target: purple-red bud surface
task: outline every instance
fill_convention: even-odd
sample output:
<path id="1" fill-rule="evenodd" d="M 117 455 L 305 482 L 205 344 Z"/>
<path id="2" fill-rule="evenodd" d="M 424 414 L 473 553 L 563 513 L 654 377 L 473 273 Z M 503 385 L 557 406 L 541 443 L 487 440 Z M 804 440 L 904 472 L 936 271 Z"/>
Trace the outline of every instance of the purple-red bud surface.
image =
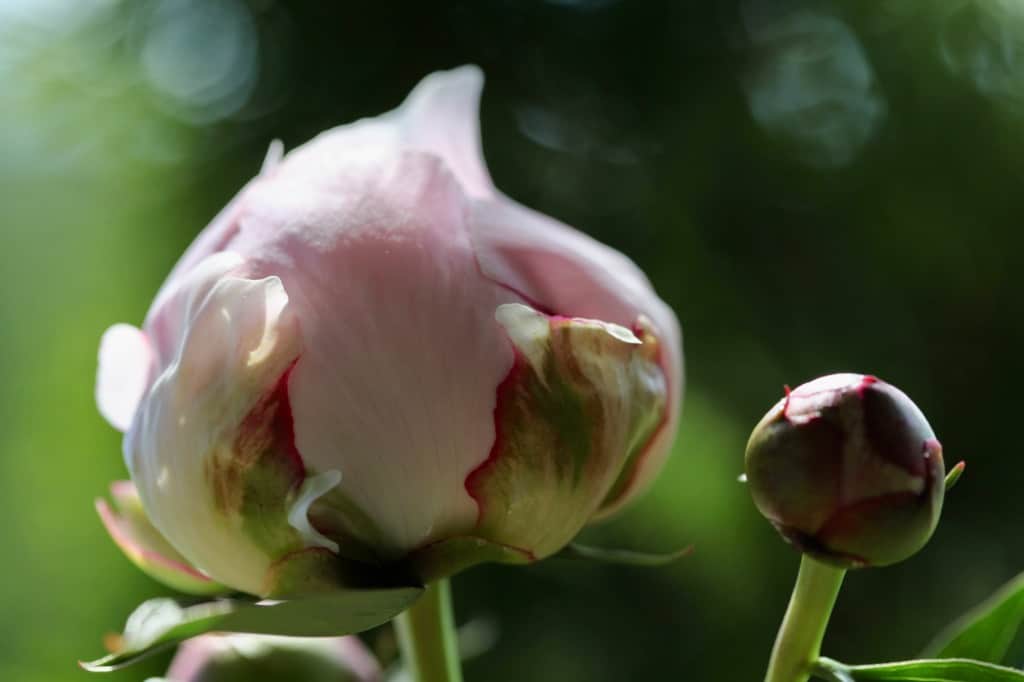
<path id="1" fill-rule="evenodd" d="M 920 550 L 932 535 L 940 515 L 944 493 L 944 467 L 941 446 L 921 410 L 899 389 L 872 376 L 855 374 L 835 374 L 816 379 L 789 392 L 764 417 L 751 433 L 746 452 L 746 475 L 755 504 L 786 540 L 816 559 L 845 568 L 892 564 L 903 560 Z"/>

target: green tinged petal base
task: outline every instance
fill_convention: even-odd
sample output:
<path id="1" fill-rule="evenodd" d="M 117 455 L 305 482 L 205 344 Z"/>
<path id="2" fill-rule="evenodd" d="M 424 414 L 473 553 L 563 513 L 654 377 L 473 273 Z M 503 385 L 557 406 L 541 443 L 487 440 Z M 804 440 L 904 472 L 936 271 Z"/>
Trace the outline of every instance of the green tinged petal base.
<path id="1" fill-rule="evenodd" d="M 639 452 L 648 444 L 664 417 L 667 400 L 666 380 L 657 359 L 659 346 L 653 336 L 642 329 L 643 339 L 625 327 L 594 320 L 548 316 L 521 304 L 507 304 L 499 307 L 495 318 L 504 326 L 516 350 L 515 363 L 498 391 L 495 419 L 496 441 L 489 458 L 467 477 L 466 488 L 480 508 L 475 536 L 538 558 L 549 556 L 567 544 L 596 513 Z"/>

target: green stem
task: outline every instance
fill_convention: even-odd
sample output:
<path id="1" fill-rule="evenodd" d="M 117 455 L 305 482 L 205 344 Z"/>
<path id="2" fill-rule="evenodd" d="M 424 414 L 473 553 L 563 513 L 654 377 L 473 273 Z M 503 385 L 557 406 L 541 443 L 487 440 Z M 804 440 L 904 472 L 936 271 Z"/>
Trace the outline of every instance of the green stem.
<path id="1" fill-rule="evenodd" d="M 814 665 L 819 657 L 821 645 L 829 619 L 845 574 L 845 569 L 833 567 L 816 561 L 804 555 L 801 562 L 796 584 L 788 607 L 774 645 L 765 682 L 806 682 L 809 678 Z"/>
<path id="2" fill-rule="evenodd" d="M 398 616 L 394 621 L 404 664 L 415 682 L 462 682 L 462 677 L 458 652 L 449 580 L 443 579 L 429 585 L 421 598 L 406 611 Z"/>

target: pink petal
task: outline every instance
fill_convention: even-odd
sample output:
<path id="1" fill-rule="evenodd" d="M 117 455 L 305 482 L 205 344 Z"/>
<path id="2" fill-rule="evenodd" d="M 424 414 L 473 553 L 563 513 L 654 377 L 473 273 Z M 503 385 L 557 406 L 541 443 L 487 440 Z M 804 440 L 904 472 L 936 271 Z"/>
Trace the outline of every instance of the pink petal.
<path id="1" fill-rule="evenodd" d="M 380 116 L 337 127 L 325 132 L 288 154 L 275 171 L 275 180 L 307 184 L 324 190 L 343 191 L 403 153 L 422 152 L 436 157 L 455 178 L 466 193 L 475 197 L 489 197 L 495 193 L 482 157 L 477 110 L 483 79 L 478 67 L 466 66 L 448 72 L 437 72 L 423 79 L 397 109 Z"/>
<path id="2" fill-rule="evenodd" d="M 447 72 L 437 72 L 423 79 L 398 108 L 384 115 L 340 126 L 325 132 L 281 158 L 282 149 L 278 140 L 272 143 L 259 176 L 251 181 L 209 224 L 180 258 L 156 298 L 150 314 L 159 309 L 178 279 L 210 255 L 230 248 L 238 233 L 246 208 L 246 196 L 267 182 L 279 179 L 309 186 L 342 190 L 358 183 L 365 169 L 387 161 L 406 151 L 423 151 L 439 157 L 471 196 L 484 197 L 494 195 L 494 189 L 482 157 L 477 110 L 484 77 L 476 66 L 464 66 Z"/>
<path id="3" fill-rule="evenodd" d="M 307 169 L 283 168 L 276 182 L 252 194 L 239 238 L 232 247 L 256 255 L 251 263 L 254 274 L 277 273 L 285 284 L 302 327 L 303 351 L 290 382 L 298 448 L 311 471 L 341 470 L 339 492 L 377 524 L 380 537 L 364 538 L 372 546 L 397 555 L 456 530 L 467 532 L 475 522 L 476 508 L 462 485 L 466 474 L 485 459 L 494 439 L 492 414 L 497 386 L 512 364 L 512 349 L 493 318 L 495 307 L 517 297 L 481 277 L 465 222 L 467 201 L 456 179 L 437 156 L 408 151 L 371 167 L 327 192 L 310 183 L 294 183 L 289 180 Z"/>
<path id="4" fill-rule="evenodd" d="M 167 297 L 178 284 L 182 277 L 210 255 L 226 250 L 231 241 L 237 233 L 239 225 L 238 221 L 244 206 L 244 199 L 249 189 L 263 180 L 272 177 L 283 157 L 284 149 L 281 141 L 275 139 L 270 144 L 258 176 L 250 181 L 213 219 L 209 225 L 203 230 L 181 256 L 155 297 L 154 302 L 147 317 L 147 324 L 155 311 L 159 311 Z"/>
<path id="5" fill-rule="evenodd" d="M 454 173 L 467 194 L 476 197 L 492 197 L 495 191 L 482 156 L 478 110 L 484 76 L 478 67 L 468 65 L 445 72 L 436 72 L 423 79 L 408 96 L 398 111 L 403 141 L 409 148 L 430 152 L 439 155 L 449 170 Z"/>
<path id="6" fill-rule="evenodd" d="M 665 421 L 632 472 L 627 494 L 607 502 L 602 514 L 612 513 L 648 483 L 661 467 L 675 437 L 682 394 L 683 372 L 679 324 L 672 310 L 658 298 L 644 274 L 624 255 L 563 224 L 505 198 L 474 202 L 471 223 L 473 239 L 481 269 L 487 277 L 522 296 L 532 306 L 549 314 L 596 319 L 633 328 L 641 315 L 650 319 L 664 353 L 661 363 L 669 384 L 670 396 Z"/>

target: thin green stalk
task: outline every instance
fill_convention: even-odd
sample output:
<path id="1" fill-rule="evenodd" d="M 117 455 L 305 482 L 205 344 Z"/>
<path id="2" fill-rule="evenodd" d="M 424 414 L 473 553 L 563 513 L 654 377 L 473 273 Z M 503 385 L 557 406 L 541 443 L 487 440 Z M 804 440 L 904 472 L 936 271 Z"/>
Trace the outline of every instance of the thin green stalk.
<path id="1" fill-rule="evenodd" d="M 415 682 L 463 682 L 457 644 L 449 580 L 443 579 L 429 585 L 421 598 L 411 607 L 395 619 L 395 626 L 404 664 Z"/>
<path id="2" fill-rule="evenodd" d="M 803 555 L 795 587 L 788 607 L 775 642 L 766 676 L 765 682 L 805 682 L 809 679 L 814 665 L 819 658 L 821 645 L 829 619 L 845 574 L 845 570 L 821 563 Z"/>

